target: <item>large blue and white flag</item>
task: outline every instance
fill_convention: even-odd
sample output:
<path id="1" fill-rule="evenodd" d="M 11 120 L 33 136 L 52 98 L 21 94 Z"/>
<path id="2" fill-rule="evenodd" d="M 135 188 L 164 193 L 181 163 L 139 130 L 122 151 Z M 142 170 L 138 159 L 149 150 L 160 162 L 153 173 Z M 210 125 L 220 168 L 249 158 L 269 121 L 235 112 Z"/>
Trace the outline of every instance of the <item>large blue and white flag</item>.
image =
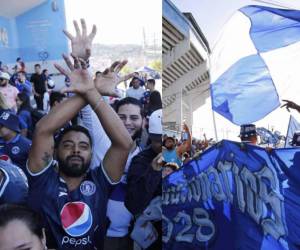
<path id="1" fill-rule="evenodd" d="M 290 118 L 287 132 L 285 144 L 285 147 L 291 147 L 291 146 L 290 142 L 292 141 L 294 133 L 297 131 L 300 131 L 300 123 L 291 115 L 290 114 Z"/>
<path id="2" fill-rule="evenodd" d="M 300 11 L 296 10 L 285 10 L 259 6 L 246 6 L 235 13 L 225 26 L 218 41 L 215 46 L 211 58 L 211 88 L 212 106 L 213 110 L 217 112 L 235 124 L 239 125 L 254 122 L 263 118 L 280 105 L 279 98 L 283 98 L 290 91 L 292 86 L 298 86 L 300 81 Z"/>
<path id="3" fill-rule="evenodd" d="M 179 170 L 173 173 L 163 180 L 163 250 L 170 250 L 246 250 L 293 250 L 300 249 L 300 173 L 299 169 L 300 159 L 300 148 L 289 148 L 275 149 L 270 152 L 261 147 L 224 140 L 206 151 L 197 159 L 190 162 Z"/>

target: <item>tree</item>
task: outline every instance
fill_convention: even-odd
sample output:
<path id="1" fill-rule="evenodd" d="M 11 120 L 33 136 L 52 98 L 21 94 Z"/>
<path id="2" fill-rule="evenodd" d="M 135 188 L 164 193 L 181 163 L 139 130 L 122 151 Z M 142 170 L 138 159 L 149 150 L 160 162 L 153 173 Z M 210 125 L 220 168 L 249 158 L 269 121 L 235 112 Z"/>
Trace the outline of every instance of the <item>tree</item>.
<path id="1" fill-rule="evenodd" d="M 121 74 L 125 75 L 131 73 L 135 72 L 133 71 L 135 70 L 131 67 L 127 65 L 125 65 L 121 71 Z"/>
<path id="2" fill-rule="evenodd" d="M 149 67 L 155 70 L 160 73 L 162 72 L 162 61 L 158 59 L 158 60 L 151 61 L 149 65 Z"/>

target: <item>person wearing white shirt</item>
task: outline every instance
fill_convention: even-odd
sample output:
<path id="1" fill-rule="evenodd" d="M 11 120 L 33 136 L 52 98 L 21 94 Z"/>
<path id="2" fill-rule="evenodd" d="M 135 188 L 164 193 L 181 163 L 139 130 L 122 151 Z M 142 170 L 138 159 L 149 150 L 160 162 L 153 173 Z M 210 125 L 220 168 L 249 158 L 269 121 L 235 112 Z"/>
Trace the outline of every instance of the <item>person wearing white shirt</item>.
<path id="1" fill-rule="evenodd" d="M 142 96 L 143 97 L 145 90 L 142 86 L 143 85 L 143 81 L 137 77 L 133 77 L 132 81 L 131 79 L 131 84 L 132 86 L 128 89 L 127 89 L 126 93 L 126 97 L 132 97 L 138 100 L 141 100 Z"/>
<path id="2" fill-rule="evenodd" d="M 108 201 L 107 210 L 107 216 L 110 222 L 104 243 L 104 250 L 110 250 L 133 249 L 133 242 L 129 235 L 130 235 L 129 229 L 132 222 L 133 216 L 124 205 L 125 195 L 126 195 L 127 175 L 132 158 L 138 154 L 142 150 L 138 143 L 140 138 L 144 122 L 142 107 L 139 101 L 131 97 L 126 97 L 118 102 L 116 106 L 116 111 L 130 135 L 134 143 L 128 157 L 121 181 L 115 188 L 113 192 L 112 192 Z"/>

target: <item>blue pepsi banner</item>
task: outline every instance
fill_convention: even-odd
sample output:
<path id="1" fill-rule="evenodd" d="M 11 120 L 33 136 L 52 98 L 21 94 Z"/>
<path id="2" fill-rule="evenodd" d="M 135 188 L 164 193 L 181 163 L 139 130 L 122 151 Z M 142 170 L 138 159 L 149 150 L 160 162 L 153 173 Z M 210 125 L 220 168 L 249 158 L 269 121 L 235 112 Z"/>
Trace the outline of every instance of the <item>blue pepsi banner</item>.
<path id="1" fill-rule="evenodd" d="M 263 148 L 257 146 L 224 140 L 206 151 L 196 159 L 190 162 L 179 170 L 164 179 L 163 184 L 163 250 L 188 250 L 192 249 L 227 250 L 276 250 L 287 249 L 291 250 L 300 249 L 300 148 L 292 148 L 275 149 L 267 151 Z"/>

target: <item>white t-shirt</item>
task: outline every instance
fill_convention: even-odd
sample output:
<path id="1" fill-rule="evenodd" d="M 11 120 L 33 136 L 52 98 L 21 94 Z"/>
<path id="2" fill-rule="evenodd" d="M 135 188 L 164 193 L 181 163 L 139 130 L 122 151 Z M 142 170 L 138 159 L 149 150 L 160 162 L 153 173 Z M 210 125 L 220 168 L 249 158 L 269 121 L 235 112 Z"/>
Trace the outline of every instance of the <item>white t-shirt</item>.
<path id="1" fill-rule="evenodd" d="M 43 109 L 47 114 L 50 110 L 50 102 L 49 104 L 50 100 L 50 97 L 48 92 L 46 92 L 44 93 L 43 104 Z"/>
<path id="2" fill-rule="evenodd" d="M 96 114 L 88 104 L 87 106 L 83 108 L 80 112 L 80 117 L 82 124 L 79 125 L 82 125 L 88 129 L 92 138 L 93 146 L 93 152 L 90 167 L 91 165 L 91 169 L 93 169 L 98 166 L 99 166 L 103 159 L 107 151 L 110 147 L 111 146 L 111 142 L 109 138 L 106 134 Z"/>
<path id="3" fill-rule="evenodd" d="M 142 98 L 145 91 L 146 90 L 142 87 L 137 88 L 139 89 L 135 89 L 131 87 L 128 89 L 127 89 L 126 93 L 126 97 L 132 97 L 139 100 Z"/>
<path id="4" fill-rule="evenodd" d="M 128 233 L 128 229 L 133 218 L 133 216 L 127 209 L 124 204 L 125 196 L 125 189 L 127 182 L 127 176 L 130 165 L 133 157 L 137 155 L 142 149 L 136 146 L 136 149 L 129 154 L 126 164 L 123 176 L 122 175 L 121 181 L 115 188 L 111 195 L 108 201 L 107 210 L 107 216 L 111 222 L 109 227 L 107 231 L 107 236 L 112 237 L 125 237 Z"/>

